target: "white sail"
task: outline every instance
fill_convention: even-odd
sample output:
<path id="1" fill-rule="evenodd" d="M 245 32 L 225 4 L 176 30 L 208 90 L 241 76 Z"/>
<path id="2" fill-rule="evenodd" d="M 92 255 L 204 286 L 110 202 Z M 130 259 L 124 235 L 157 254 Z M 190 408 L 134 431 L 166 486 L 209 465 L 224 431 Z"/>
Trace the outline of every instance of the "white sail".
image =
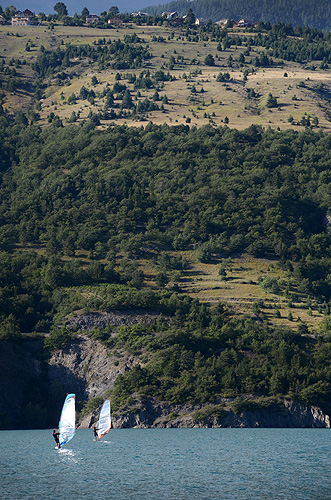
<path id="1" fill-rule="evenodd" d="M 75 394 L 67 394 L 62 410 L 59 425 L 59 431 L 60 437 L 59 435 L 60 447 L 66 443 L 72 439 L 75 433 Z"/>
<path id="2" fill-rule="evenodd" d="M 110 400 L 105 400 L 105 401 L 100 412 L 99 419 L 97 422 L 97 439 L 99 439 L 103 436 L 108 433 L 111 427 L 111 417 Z"/>

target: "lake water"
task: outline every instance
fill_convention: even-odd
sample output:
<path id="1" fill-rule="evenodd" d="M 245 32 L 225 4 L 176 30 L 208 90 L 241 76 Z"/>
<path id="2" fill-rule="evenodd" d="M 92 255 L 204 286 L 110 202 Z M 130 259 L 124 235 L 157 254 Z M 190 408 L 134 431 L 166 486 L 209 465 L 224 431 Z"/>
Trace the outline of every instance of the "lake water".
<path id="1" fill-rule="evenodd" d="M 60 450 L 55 449 L 55 443 L 50 430 L 18 431 L 0 431 L 0 500 L 82 500 L 276 500 L 280 499 L 299 500 L 331 500 L 331 432 L 325 429 L 114 429 L 99 442 L 94 442 L 92 430 L 78 430 L 73 440 Z"/>

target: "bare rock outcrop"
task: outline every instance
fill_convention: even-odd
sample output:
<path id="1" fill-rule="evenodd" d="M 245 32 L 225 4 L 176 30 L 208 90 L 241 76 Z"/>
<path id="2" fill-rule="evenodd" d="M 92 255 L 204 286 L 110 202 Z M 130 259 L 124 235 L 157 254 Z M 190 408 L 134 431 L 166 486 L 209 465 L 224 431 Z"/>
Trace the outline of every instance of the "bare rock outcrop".
<path id="1" fill-rule="evenodd" d="M 102 397 L 113 388 L 114 383 L 118 376 L 133 368 L 139 362 L 131 355 L 124 353 L 118 358 L 100 342 L 91 339 L 87 337 L 79 337 L 77 340 L 73 341 L 62 349 L 59 349 L 54 352 L 48 364 L 48 378 L 51 386 L 60 386 L 68 392 L 74 392 L 78 401 L 90 400 L 98 396 Z M 89 427 L 91 422 L 92 414 L 83 419 L 79 425 L 82 427 Z"/>
<path id="2" fill-rule="evenodd" d="M 284 401 L 282 405 L 276 405 L 270 408 L 261 409 L 257 411 L 245 411 L 239 414 L 235 413 L 230 406 L 224 408 L 224 415 L 220 418 L 212 416 L 197 420 L 197 412 L 203 410 L 204 405 L 175 405 L 147 398 L 144 402 L 136 402 L 133 408 L 129 408 L 125 414 L 115 415 L 113 420 L 115 428 L 151 428 L 155 427 L 164 428 L 174 427 L 178 428 L 193 427 L 232 428 L 330 428 L 330 417 L 318 407 L 307 407 L 295 402 Z"/>
<path id="3" fill-rule="evenodd" d="M 98 327 L 105 327 L 110 324 L 110 325 L 119 326 L 126 325 L 128 326 L 142 322 L 147 324 L 151 322 L 151 321 L 160 317 L 160 313 L 156 312 L 146 312 L 145 310 L 138 310 L 122 311 L 100 312 L 94 312 L 87 314 L 76 314 L 71 316 L 65 323 L 66 328 L 75 329 L 79 328 L 82 331 L 87 331 L 92 330 Z"/>

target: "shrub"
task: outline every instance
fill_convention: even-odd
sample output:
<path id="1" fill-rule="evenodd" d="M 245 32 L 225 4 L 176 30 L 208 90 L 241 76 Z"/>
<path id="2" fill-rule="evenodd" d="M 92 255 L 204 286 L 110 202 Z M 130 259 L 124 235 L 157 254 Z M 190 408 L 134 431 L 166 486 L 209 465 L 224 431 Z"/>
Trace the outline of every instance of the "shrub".
<path id="1" fill-rule="evenodd" d="M 209 423 L 207 422 L 214 418 L 218 421 L 226 416 L 226 411 L 224 410 L 224 406 L 223 404 L 220 404 L 216 405 L 210 405 L 206 406 L 200 410 L 195 411 L 192 415 L 193 422 L 196 423 L 204 423 L 202 422 Z"/>

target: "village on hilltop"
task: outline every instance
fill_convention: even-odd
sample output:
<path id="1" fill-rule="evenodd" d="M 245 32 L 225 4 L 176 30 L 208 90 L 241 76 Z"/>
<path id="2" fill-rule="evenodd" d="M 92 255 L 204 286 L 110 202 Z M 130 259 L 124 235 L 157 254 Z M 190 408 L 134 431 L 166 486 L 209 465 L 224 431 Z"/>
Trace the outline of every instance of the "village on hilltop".
<path id="1" fill-rule="evenodd" d="M 18 26 L 41 25 L 46 18 L 46 14 L 36 14 L 26 8 L 24 11 L 18 10 L 12 15 L 10 20 L 3 15 L 0 15 L 0 25 L 4 25 L 9 24 L 13 26 Z M 163 18 L 167 21 L 169 25 L 174 27 L 184 25 L 187 15 L 179 16 L 175 10 L 174 12 L 163 12 L 161 16 Z M 241 18 L 236 22 L 231 19 L 224 19 L 216 22 L 216 24 L 225 25 L 227 24 L 233 27 L 244 28 L 249 28 L 256 25 L 253 22 L 243 18 Z M 119 12 L 118 8 L 115 8 L 115 15 L 110 16 L 106 22 L 110 25 L 119 26 L 123 24 L 123 20 Z M 87 25 L 95 25 L 102 21 L 100 16 L 94 13 L 90 13 L 88 12 L 83 21 Z M 130 17 L 136 18 L 141 17 L 147 17 L 151 14 L 141 11 L 140 11 L 130 13 Z M 203 26 L 210 22 L 202 18 L 195 18 L 194 24 L 198 26 Z M 67 14 L 66 18 L 71 18 Z"/>

